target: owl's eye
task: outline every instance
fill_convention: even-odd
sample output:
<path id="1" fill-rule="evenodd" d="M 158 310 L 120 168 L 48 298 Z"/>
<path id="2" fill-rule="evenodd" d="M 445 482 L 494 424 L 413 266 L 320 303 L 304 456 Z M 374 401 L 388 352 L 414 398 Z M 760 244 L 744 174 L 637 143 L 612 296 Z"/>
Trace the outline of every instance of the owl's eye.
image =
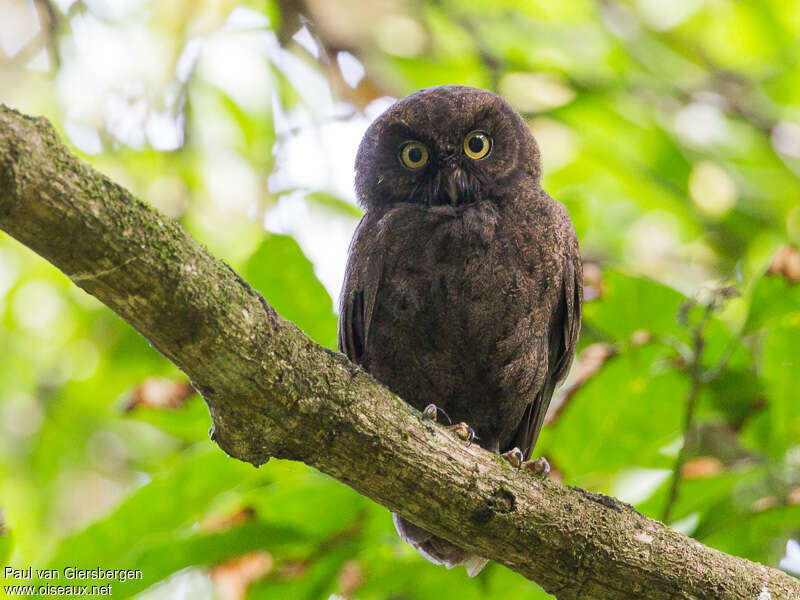
<path id="1" fill-rule="evenodd" d="M 405 144 L 403 146 L 400 153 L 400 158 L 403 165 L 411 169 L 417 169 L 423 166 L 427 163 L 429 154 L 427 148 L 421 143 L 412 141 Z"/>
<path id="2" fill-rule="evenodd" d="M 465 137 L 463 145 L 465 154 L 469 157 L 476 160 L 484 158 L 489 154 L 492 145 L 490 137 L 485 133 L 481 131 L 473 131 Z"/>

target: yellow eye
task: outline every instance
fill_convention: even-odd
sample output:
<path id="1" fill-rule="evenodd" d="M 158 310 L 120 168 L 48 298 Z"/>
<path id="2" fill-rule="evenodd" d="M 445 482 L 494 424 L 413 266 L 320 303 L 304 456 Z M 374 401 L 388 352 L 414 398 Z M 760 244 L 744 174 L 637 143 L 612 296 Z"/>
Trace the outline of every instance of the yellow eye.
<path id="1" fill-rule="evenodd" d="M 465 154 L 469 157 L 476 160 L 481 159 L 487 156 L 491 149 L 491 138 L 483 132 L 479 131 L 473 131 L 465 137 L 463 146 Z"/>
<path id="2" fill-rule="evenodd" d="M 418 142 L 408 142 L 401 148 L 400 156 L 401 162 L 407 167 L 411 169 L 417 169 L 423 166 L 427 163 L 429 154 L 427 148 L 422 144 Z"/>

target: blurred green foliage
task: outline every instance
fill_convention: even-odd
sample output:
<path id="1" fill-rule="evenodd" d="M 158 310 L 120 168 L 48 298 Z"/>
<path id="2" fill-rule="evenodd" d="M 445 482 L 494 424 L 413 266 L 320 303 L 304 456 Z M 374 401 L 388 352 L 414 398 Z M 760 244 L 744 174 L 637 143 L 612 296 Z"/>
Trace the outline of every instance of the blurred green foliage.
<path id="1" fill-rule="evenodd" d="M 334 302 L 344 265 L 344 251 L 359 214 L 349 186 L 355 144 L 384 96 L 399 97 L 423 86 L 456 82 L 490 88 L 503 94 L 525 115 L 543 150 L 545 189 L 570 209 L 587 262 L 587 296 L 579 359 L 556 400 L 536 452 L 547 456 L 563 481 L 618 496 L 716 548 L 778 567 L 788 538 L 800 536 L 800 259 L 795 249 L 800 243 L 800 67 L 796 59 L 800 6 L 792 0 L 576 1 L 381 2 L 336 1 L 62 2 L 0 0 L 0 35 L 0 100 L 25 112 L 45 114 L 87 161 L 171 216 L 247 278 L 285 316 L 326 347 L 336 346 Z M 0 562 L 16 566 L 142 569 L 143 579 L 113 584 L 114 596 L 218 598 L 458 598 L 549 597 L 532 583 L 495 564 L 475 579 L 428 564 L 394 535 L 389 512 L 303 465 L 274 461 L 257 470 L 228 458 L 207 440 L 210 419 L 201 398 L 187 395 L 182 375 L 124 323 L 43 260 L 0 233 Z M 38 24 L 27 39 L 19 33 L 29 21 Z"/>

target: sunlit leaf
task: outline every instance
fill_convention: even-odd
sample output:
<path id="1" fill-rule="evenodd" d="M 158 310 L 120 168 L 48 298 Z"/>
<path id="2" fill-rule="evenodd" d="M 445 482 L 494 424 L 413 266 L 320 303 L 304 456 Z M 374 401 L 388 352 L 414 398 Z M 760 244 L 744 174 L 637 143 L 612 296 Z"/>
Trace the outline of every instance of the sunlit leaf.
<path id="1" fill-rule="evenodd" d="M 13 550 L 13 536 L 3 523 L 0 527 L 0 566 L 3 566 L 7 564 Z"/>
<path id="2" fill-rule="evenodd" d="M 178 464 L 129 495 L 111 514 L 61 542 L 49 564 L 52 569 L 68 565 L 90 569 L 101 565 L 105 568 L 128 568 L 130 559 L 150 538 L 175 535 L 189 527 L 208 510 L 213 499 L 257 475 L 251 466 L 231 460 L 208 441 L 186 455 Z"/>
<path id="3" fill-rule="evenodd" d="M 267 298 L 270 304 L 285 318 L 293 322 L 315 341 L 330 348 L 336 348 L 336 335 L 337 319 L 332 309 L 333 305 L 329 295 L 314 274 L 312 265 L 303 254 L 295 240 L 285 235 L 269 234 L 245 266 L 244 274 L 249 283 Z"/>
<path id="4" fill-rule="evenodd" d="M 141 591 L 172 574 L 190 566 L 211 566 L 230 558 L 258 550 L 281 551 L 288 546 L 292 547 L 308 540 L 301 533 L 289 528 L 258 522 L 251 522 L 224 532 L 208 534 L 199 534 L 195 532 L 186 532 L 153 537 L 138 544 L 127 557 L 126 569 L 139 569 L 142 573 L 142 579 L 131 579 L 113 585 L 114 593 L 127 596 Z"/>
<path id="5" fill-rule="evenodd" d="M 705 534 L 708 524 L 701 522 L 697 535 L 699 540 L 722 551 L 776 567 L 780 558 L 784 552 L 786 541 L 790 536 L 797 535 L 797 525 L 800 521 L 800 506 L 780 506 L 756 512 L 750 512 L 742 514 L 735 510 L 727 510 L 727 505 L 714 507 L 709 513 L 714 515 L 717 528 L 713 533 Z M 719 523 L 723 518 L 725 523 Z"/>
<path id="6" fill-rule="evenodd" d="M 800 285 L 790 283 L 782 276 L 763 276 L 757 281 L 752 293 L 750 309 L 746 326 L 747 330 L 754 330 L 769 324 L 791 324 L 800 325 Z"/>
<path id="7" fill-rule="evenodd" d="M 790 448 L 797 445 L 800 438 L 800 389 L 797 384 L 797 374 L 800 367 L 800 327 L 779 327 L 770 331 L 763 342 L 762 355 L 762 368 L 766 399 L 766 407 L 748 425 L 745 435 L 756 443 L 760 449 L 778 458 Z"/>
<path id="8" fill-rule="evenodd" d="M 687 335 L 677 320 L 679 311 L 686 298 L 676 290 L 648 278 L 631 276 L 617 271 L 610 270 L 603 272 L 601 299 L 585 303 L 584 310 L 584 322 L 594 328 L 603 332 L 613 341 L 627 340 L 635 330 L 645 330 L 656 335 L 664 335 L 684 339 Z"/>
<path id="9" fill-rule="evenodd" d="M 647 345 L 629 351 L 611 359 L 570 398 L 554 424 L 544 428 L 541 439 L 534 452 L 547 455 L 569 480 L 578 484 L 596 481 L 601 484 L 610 474 L 627 467 L 665 468 L 671 466 L 671 460 L 660 451 L 679 436 L 685 400 L 688 389 L 688 378 L 681 372 L 665 368 L 661 362 L 662 351 L 657 345 Z"/>

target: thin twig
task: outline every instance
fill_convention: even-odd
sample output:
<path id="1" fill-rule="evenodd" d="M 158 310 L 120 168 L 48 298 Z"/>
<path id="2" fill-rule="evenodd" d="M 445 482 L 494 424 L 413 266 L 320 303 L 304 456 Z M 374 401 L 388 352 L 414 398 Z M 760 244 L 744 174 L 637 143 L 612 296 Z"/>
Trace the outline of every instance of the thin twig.
<path id="1" fill-rule="evenodd" d="M 713 312 L 715 304 L 712 300 L 708 305 L 701 321 L 694 330 L 692 335 L 693 347 L 692 359 L 688 367 L 690 378 L 690 387 L 686 399 L 686 406 L 683 430 L 683 443 L 674 465 L 670 489 L 663 513 L 662 522 L 669 523 L 672 511 L 679 496 L 679 489 L 682 478 L 682 470 L 688 454 L 690 445 L 689 437 L 694 428 L 694 414 L 698 395 L 701 387 L 704 382 L 702 359 L 705 346 L 704 332 Z"/>

